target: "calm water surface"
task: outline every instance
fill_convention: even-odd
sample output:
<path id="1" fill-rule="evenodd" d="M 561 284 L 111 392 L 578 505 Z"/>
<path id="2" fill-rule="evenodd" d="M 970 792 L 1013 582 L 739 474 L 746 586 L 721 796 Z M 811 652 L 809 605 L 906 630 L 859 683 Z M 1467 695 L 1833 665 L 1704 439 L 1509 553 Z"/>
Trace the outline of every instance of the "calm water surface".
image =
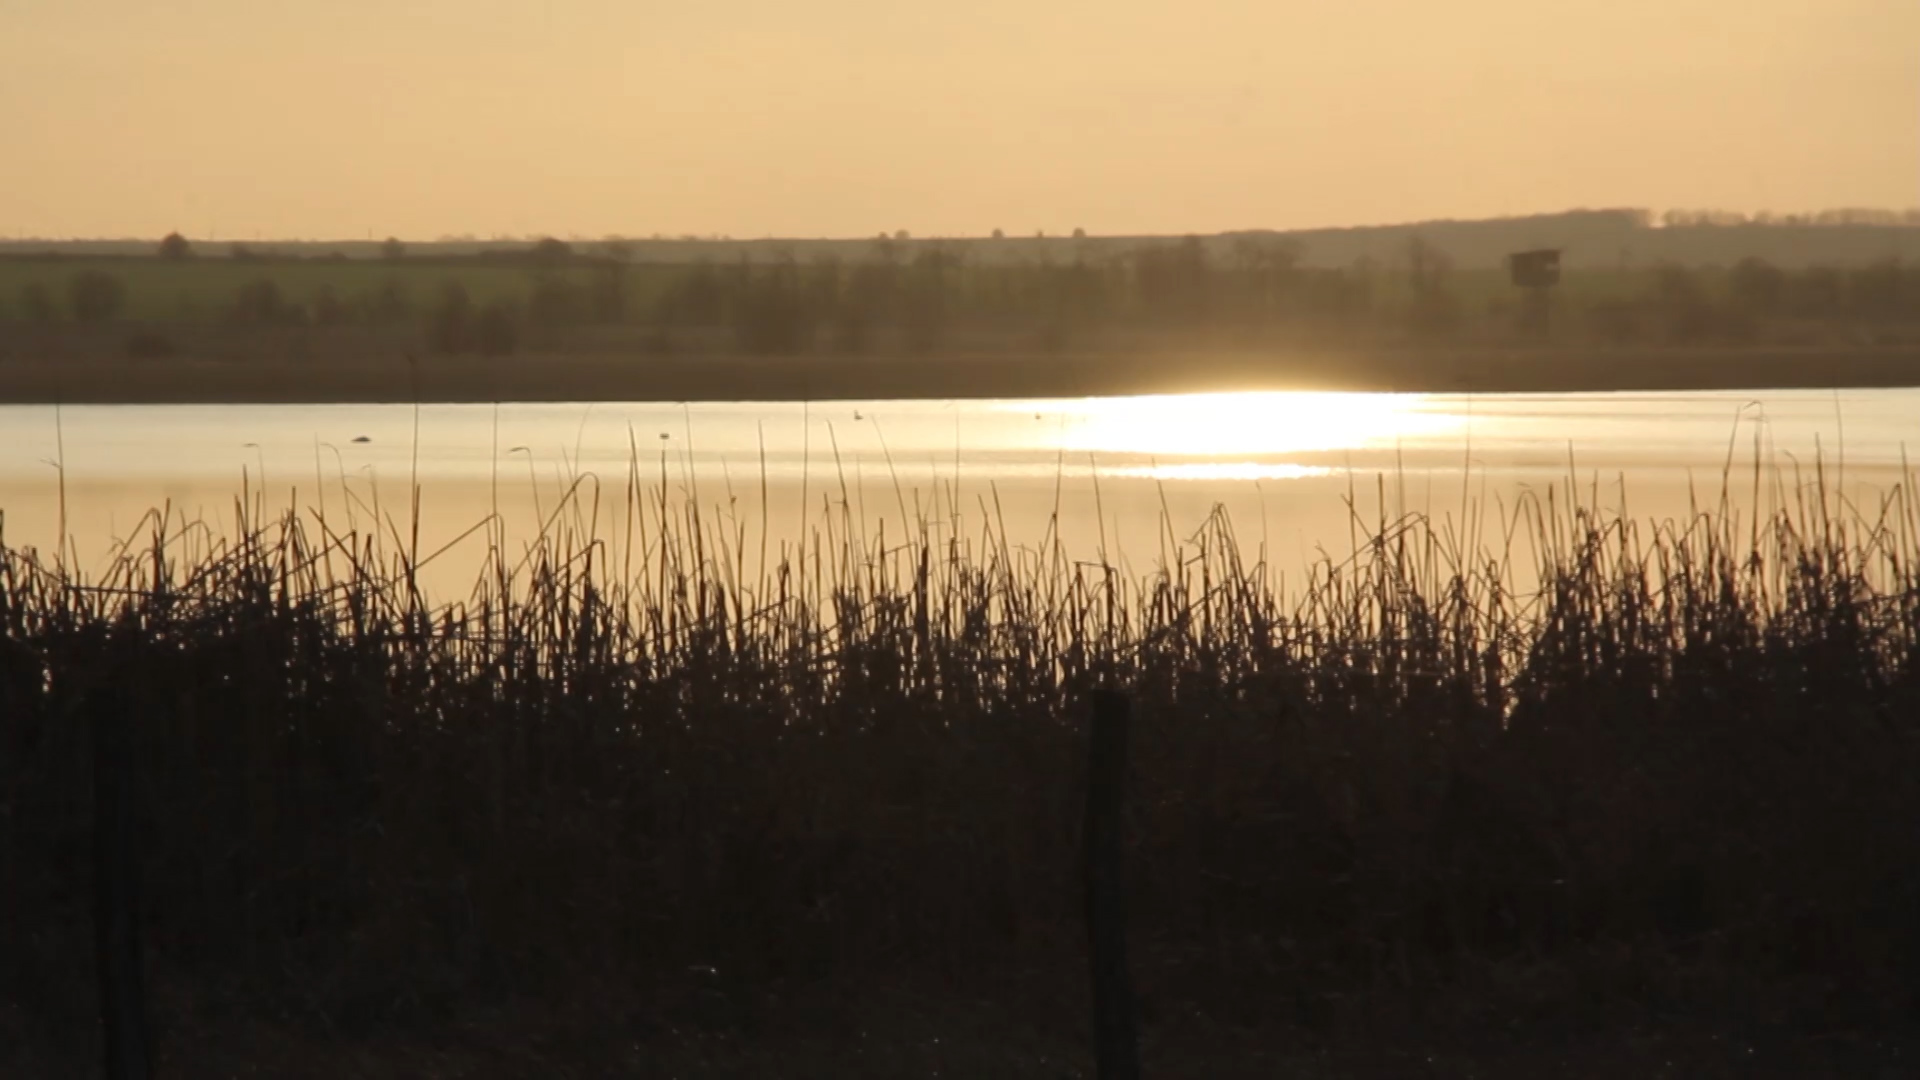
<path id="1" fill-rule="evenodd" d="M 1356 522 L 1421 512 L 1446 522 L 1474 521 L 1482 543 L 1499 532 L 1499 513 L 1574 485 L 1583 499 L 1655 520 L 1686 513 L 1691 500 L 1716 501 L 1731 463 L 1730 493 L 1742 507 L 1754 502 L 1756 460 L 1763 506 L 1791 497 L 1823 468 L 1828 489 L 1869 507 L 1902 481 L 1905 446 L 1920 443 L 1920 390 L 1877 391 L 1474 396 L 1270 393 L 1061 400 L 454 406 L 240 406 L 0 407 L 0 500 L 8 543 L 49 548 L 63 525 L 82 564 L 96 563 L 156 505 L 228 529 L 244 483 L 269 511 L 292 506 L 369 520 L 375 509 L 407 532 L 414 516 L 407 492 L 418 482 L 423 548 L 443 546 L 496 509 L 511 532 L 533 533 L 571 486 L 583 501 L 563 512 L 589 525 L 596 493 L 603 527 L 619 515 L 628 493 L 701 507 L 707 521 L 776 551 L 841 513 L 871 544 L 908 526 L 973 538 L 990 526 L 1016 545 L 1040 543 L 1050 530 L 1087 558 L 1104 551 L 1145 572 L 1167 542 L 1196 530 L 1216 507 L 1226 510 L 1244 546 L 1260 545 L 1279 567 L 1351 549 Z M 448 568 L 480 552 L 471 538 L 442 558 Z"/>

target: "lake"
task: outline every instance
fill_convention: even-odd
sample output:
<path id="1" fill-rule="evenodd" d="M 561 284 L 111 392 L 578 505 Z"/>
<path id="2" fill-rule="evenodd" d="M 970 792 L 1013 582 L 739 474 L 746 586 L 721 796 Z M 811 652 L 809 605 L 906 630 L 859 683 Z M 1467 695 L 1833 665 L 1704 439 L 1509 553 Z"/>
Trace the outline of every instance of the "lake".
<path id="1" fill-rule="evenodd" d="M 797 404 L 643 403 L 387 406 L 0 406 L 0 501 L 7 544 L 51 549 L 63 526 L 82 571 L 97 571 L 117 540 L 147 533 L 142 516 L 166 503 L 173 516 L 231 533 L 243 488 L 256 514 L 296 507 L 365 523 L 384 519 L 411 542 L 417 483 L 420 542 L 442 584 L 470 578 L 486 539 L 467 530 L 497 510 L 511 545 L 556 519 L 606 535 L 633 501 L 699 509 L 706 528 L 775 554 L 836 520 L 869 550 L 918 530 L 976 545 L 988 529 L 1017 547 L 1057 537 L 1078 558 L 1107 557 L 1143 574 L 1221 508 L 1243 546 L 1290 574 L 1322 553 L 1344 556 L 1367 527 L 1414 512 L 1496 547 L 1516 506 L 1569 496 L 1641 519 L 1672 519 L 1727 497 L 1742 512 L 1801 497 L 1821 477 L 1828 493 L 1868 512 L 1905 479 L 1905 446 L 1920 441 L 1920 390 L 1472 396 L 1289 392 L 1060 400 L 880 401 Z"/>

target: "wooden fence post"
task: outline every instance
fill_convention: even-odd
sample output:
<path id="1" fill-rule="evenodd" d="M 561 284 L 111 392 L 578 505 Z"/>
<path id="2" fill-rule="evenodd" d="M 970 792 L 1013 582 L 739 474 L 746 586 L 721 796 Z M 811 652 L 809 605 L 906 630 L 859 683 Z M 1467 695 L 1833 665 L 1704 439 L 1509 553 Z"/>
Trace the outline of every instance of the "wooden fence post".
<path id="1" fill-rule="evenodd" d="M 137 863 L 130 710 L 133 699 L 124 681 L 133 674 L 125 665 L 110 665 L 97 676 L 101 683 L 88 691 L 94 742 L 94 904 L 96 953 L 107 1080 L 150 1080 L 150 1054 L 138 916 Z"/>
<path id="2" fill-rule="evenodd" d="M 1127 770 L 1128 699 L 1118 692 L 1102 690 L 1093 694 L 1089 760 L 1090 764 L 1084 839 L 1086 900 L 1094 1013 L 1094 1031 L 1098 1080 L 1138 1080 L 1140 1074 L 1136 1004 L 1127 964 L 1124 866 L 1124 793 Z"/>

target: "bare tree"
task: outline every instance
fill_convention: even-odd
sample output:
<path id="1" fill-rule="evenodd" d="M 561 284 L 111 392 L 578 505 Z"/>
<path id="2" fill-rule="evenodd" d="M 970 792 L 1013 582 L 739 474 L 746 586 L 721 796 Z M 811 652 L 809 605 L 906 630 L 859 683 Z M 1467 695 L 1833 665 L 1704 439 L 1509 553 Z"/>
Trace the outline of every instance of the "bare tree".
<path id="1" fill-rule="evenodd" d="M 437 353 L 454 354 L 466 351 L 472 343 L 473 318 L 473 306 L 465 287 L 457 281 L 450 280 L 443 284 L 439 301 L 429 318 L 428 335 L 430 347 Z"/>
<path id="2" fill-rule="evenodd" d="M 517 347 L 519 336 L 517 315 L 512 305 L 504 299 L 494 299 L 481 308 L 473 324 L 471 333 L 472 343 L 481 355 L 494 357 L 511 355 Z"/>
<path id="3" fill-rule="evenodd" d="M 19 296 L 21 312 L 26 321 L 37 323 L 47 323 L 55 320 L 56 308 L 51 291 L 44 282 L 32 281 L 22 286 Z"/>
<path id="4" fill-rule="evenodd" d="M 126 302 L 126 286 L 118 277 L 99 270 L 87 270 L 76 274 L 69 280 L 67 292 L 69 309 L 75 321 L 83 324 L 96 325 L 110 322 L 120 314 Z"/>
<path id="5" fill-rule="evenodd" d="M 296 321 L 301 314 L 298 308 L 288 302 L 276 281 L 266 277 L 260 277 L 244 283 L 235 290 L 229 310 L 229 316 L 234 322 L 246 325 L 272 325 Z"/>
<path id="6" fill-rule="evenodd" d="M 534 259 L 544 262 L 563 262 L 571 258 L 573 251 L 571 245 L 564 241 L 550 236 L 539 239 L 532 247 L 531 254 Z"/>

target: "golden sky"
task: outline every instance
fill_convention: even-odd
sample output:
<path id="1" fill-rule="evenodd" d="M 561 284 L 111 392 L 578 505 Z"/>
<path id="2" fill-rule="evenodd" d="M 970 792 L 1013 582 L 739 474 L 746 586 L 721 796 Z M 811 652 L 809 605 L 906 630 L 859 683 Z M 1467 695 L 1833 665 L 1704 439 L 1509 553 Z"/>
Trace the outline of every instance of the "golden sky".
<path id="1" fill-rule="evenodd" d="M 1915 0 L 1095 0 L 420 0 L 0 0 L 0 233 L 48 236 L 156 235 L 171 229 L 220 239 L 525 234 L 865 235 L 904 227 L 917 235 L 1054 232 L 1155 233 L 1367 223 L 1623 205 L 1783 210 L 1920 204 L 1920 3 Z"/>

